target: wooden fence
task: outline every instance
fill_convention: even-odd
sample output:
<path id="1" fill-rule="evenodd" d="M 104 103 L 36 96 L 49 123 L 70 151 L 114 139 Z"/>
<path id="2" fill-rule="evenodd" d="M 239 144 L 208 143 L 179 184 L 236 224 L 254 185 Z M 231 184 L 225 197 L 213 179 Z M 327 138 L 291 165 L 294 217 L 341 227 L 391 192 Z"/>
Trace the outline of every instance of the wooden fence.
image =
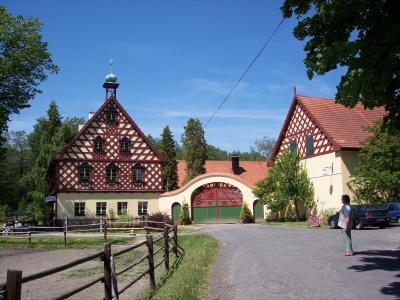
<path id="1" fill-rule="evenodd" d="M 165 270 L 170 270 L 170 254 L 172 251 L 176 259 L 178 256 L 178 246 L 177 225 L 171 225 L 159 222 L 150 222 L 157 227 L 145 226 L 146 234 L 146 240 L 138 244 L 118 252 L 112 254 L 110 243 L 105 242 L 103 251 L 94 254 L 84 258 L 79 259 L 64 265 L 24 277 L 22 277 L 22 271 L 18 270 L 7 270 L 7 282 L 1 285 L 0 299 L 3 297 L 8 300 L 20 300 L 21 296 L 22 284 L 57 273 L 100 257 L 104 263 L 104 275 L 86 284 L 53 299 L 66 299 L 82 291 L 99 282 L 104 282 L 104 299 L 111 300 L 113 293 L 117 300 L 119 295 L 125 291 L 144 276 L 149 273 L 150 282 L 149 285 L 153 291 L 155 287 L 155 269 L 164 263 Z M 147 246 L 147 254 L 137 260 L 130 265 L 116 272 L 115 267 L 114 258 L 130 251 L 137 249 L 143 245 Z M 122 274 L 133 268 L 148 259 L 148 267 L 140 274 L 122 288 L 118 289 L 117 280 L 117 276 Z M 164 251 L 162 260 L 155 262 L 154 256 L 161 251 Z M 164 233 L 161 236 L 154 239 L 151 231 L 160 231 Z M 162 246 L 155 251 L 154 245 L 161 242 Z M 107 234 L 107 224 L 104 231 L 105 241 Z M 162 224 L 164 228 L 157 228 Z"/>

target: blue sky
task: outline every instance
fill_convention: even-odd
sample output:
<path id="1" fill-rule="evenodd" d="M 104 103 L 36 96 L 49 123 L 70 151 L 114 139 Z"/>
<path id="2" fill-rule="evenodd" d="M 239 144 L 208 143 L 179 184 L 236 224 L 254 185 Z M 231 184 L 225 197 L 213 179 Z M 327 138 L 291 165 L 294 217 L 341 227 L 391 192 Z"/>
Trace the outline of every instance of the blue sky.
<path id="1" fill-rule="evenodd" d="M 113 59 L 113 73 L 119 78 L 118 100 L 145 134 L 158 138 L 167 124 L 179 142 L 188 118 L 197 118 L 205 125 L 256 56 L 283 18 L 279 8 L 284 1 L 270 0 L 206 0 L 144 1 L 126 0 L 122 1 L 32 0 L 11 0 L 0 2 L 14 15 L 38 17 L 44 24 L 42 28 L 43 40 L 49 43 L 48 50 L 52 53 L 54 63 L 61 67 L 58 75 L 53 74 L 39 86 L 43 93 L 30 102 L 31 107 L 23 110 L 19 115 L 12 115 L 8 130 L 24 130 L 30 133 L 38 117 L 45 116 L 51 100 L 55 99 L 62 117 L 87 117 L 90 111 L 96 111 L 104 103 L 105 93 L 102 84 L 110 69 L 109 60 Z M 305 55 L 303 50 L 304 42 L 298 41 L 291 34 L 298 20 L 294 18 L 285 21 L 249 71 L 205 128 L 206 143 L 227 151 L 249 151 L 254 142 L 266 135 L 277 139 L 293 97 L 293 86 L 297 87 L 297 94 L 333 98 L 341 75 L 341 71 L 308 80 L 303 62 Z"/>

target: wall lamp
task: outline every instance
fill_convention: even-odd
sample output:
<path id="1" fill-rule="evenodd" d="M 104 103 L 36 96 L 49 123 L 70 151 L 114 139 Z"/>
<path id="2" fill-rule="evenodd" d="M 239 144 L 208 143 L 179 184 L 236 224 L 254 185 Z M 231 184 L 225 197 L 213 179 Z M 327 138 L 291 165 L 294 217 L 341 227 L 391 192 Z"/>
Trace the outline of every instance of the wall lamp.
<path id="1" fill-rule="evenodd" d="M 327 170 L 326 172 L 327 167 L 329 170 L 330 168 L 333 174 L 333 162 L 332 165 L 324 168 L 322 172 L 323 177 L 324 176 L 327 175 Z"/>

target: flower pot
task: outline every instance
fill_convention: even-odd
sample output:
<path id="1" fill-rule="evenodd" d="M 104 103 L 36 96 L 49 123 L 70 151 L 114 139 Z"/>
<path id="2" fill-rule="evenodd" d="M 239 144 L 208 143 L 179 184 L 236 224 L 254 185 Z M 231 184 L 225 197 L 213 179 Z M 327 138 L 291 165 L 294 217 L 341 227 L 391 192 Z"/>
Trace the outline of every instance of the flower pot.
<path id="1" fill-rule="evenodd" d="M 243 219 L 243 223 L 249 223 L 249 219 Z"/>
<path id="2" fill-rule="evenodd" d="M 182 220 L 181 223 L 183 225 L 187 225 L 188 223 L 188 221 L 186 220 Z"/>

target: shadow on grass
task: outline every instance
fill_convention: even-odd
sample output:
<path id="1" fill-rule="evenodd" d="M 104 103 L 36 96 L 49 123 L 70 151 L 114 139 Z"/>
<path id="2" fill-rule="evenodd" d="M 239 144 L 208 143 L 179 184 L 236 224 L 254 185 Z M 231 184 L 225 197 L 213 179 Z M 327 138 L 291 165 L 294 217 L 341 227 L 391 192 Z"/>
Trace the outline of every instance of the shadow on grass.
<path id="1" fill-rule="evenodd" d="M 400 272 L 400 248 L 397 248 L 397 250 L 376 250 L 362 251 L 355 253 L 358 255 L 363 256 L 360 261 L 365 263 L 362 265 L 357 265 L 349 267 L 349 269 L 352 269 L 358 272 L 370 271 L 375 270 L 382 270 L 392 272 Z M 381 293 L 385 295 L 389 295 L 393 296 L 397 299 L 400 298 L 400 279 L 397 280 L 380 289 Z M 394 277 L 400 278 L 399 273 Z"/>

